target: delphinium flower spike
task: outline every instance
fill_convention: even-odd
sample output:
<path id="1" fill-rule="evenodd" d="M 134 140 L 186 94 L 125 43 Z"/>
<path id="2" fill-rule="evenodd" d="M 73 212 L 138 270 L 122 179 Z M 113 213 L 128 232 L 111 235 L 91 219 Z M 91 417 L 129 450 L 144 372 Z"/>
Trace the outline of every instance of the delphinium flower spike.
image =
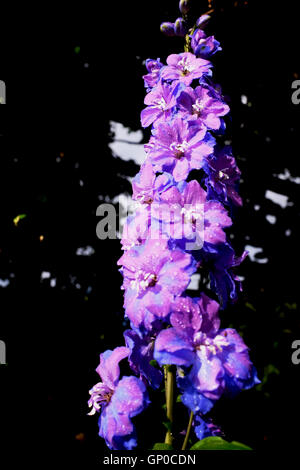
<path id="1" fill-rule="evenodd" d="M 146 90 L 145 107 L 141 112 L 141 127 L 151 126 L 151 137 L 145 148 L 145 159 L 139 172 L 132 181 L 133 197 L 137 204 L 136 212 L 127 218 L 122 235 L 122 248 L 124 252 L 118 262 L 123 279 L 125 317 L 129 320 L 130 328 L 123 333 L 125 345 L 101 354 L 98 370 L 101 381 L 92 388 L 90 401 L 91 414 L 99 413 L 99 433 L 110 449 L 133 449 L 137 444 L 136 432 L 132 419 L 150 405 L 147 388 L 159 391 L 165 377 L 167 404 L 167 416 L 172 420 L 173 389 L 175 382 L 183 404 L 190 413 L 188 430 L 182 449 L 187 447 L 191 427 L 199 439 L 223 434 L 207 415 L 217 401 L 224 395 L 233 395 L 260 382 L 249 356 L 249 349 L 234 328 L 221 328 L 219 310 L 225 308 L 228 301 L 236 300 L 241 283 L 234 271 L 248 253 L 237 256 L 227 237 L 226 228 L 232 225 L 231 205 L 243 205 L 238 192 L 240 173 L 230 147 L 221 145 L 219 137 L 226 131 L 226 119 L 229 109 L 219 85 L 214 85 L 211 58 L 222 48 L 214 36 L 207 36 L 204 30 L 209 20 L 207 15 L 201 16 L 194 25 L 189 24 L 190 0 L 179 0 L 179 10 L 182 15 L 173 22 L 162 22 L 161 29 L 166 35 L 185 37 L 184 52 L 178 51 L 169 55 L 164 62 L 159 59 L 146 59 L 147 72 L 143 77 Z M 197 269 L 209 276 L 211 293 L 200 292 L 193 298 L 188 295 L 188 286 Z M 133 375 L 120 378 L 119 362 L 126 359 Z M 169 428 L 166 438 L 167 443 L 172 444 L 174 436 Z M 197 179 L 194 170 L 199 170 Z"/>

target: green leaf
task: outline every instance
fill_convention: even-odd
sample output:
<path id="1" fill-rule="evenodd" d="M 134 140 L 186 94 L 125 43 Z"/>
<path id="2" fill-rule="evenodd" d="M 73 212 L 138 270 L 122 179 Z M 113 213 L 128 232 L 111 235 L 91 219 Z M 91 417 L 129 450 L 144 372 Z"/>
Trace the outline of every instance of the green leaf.
<path id="1" fill-rule="evenodd" d="M 254 312 L 256 312 L 256 308 L 249 302 L 246 302 L 245 305 L 246 307 Z"/>
<path id="2" fill-rule="evenodd" d="M 220 437 L 208 437 L 200 441 L 199 441 L 191 447 L 191 450 L 252 450 L 250 447 L 243 444 L 235 441 L 229 442 L 224 440 Z"/>
<path id="3" fill-rule="evenodd" d="M 14 225 L 17 226 L 18 226 L 19 221 L 27 217 L 27 215 L 25 214 L 20 214 L 16 216 L 13 220 Z"/>
<path id="4" fill-rule="evenodd" d="M 172 445 L 164 443 L 155 443 L 152 449 L 153 450 L 171 450 L 173 449 Z"/>
<path id="5" fill-rule="evenodd" d="M 157 368 L 159 368 L 159 366 L 156 360 L 154 359 L 153 359 L 149 361 L 149 364 L 154 367 Z"/>

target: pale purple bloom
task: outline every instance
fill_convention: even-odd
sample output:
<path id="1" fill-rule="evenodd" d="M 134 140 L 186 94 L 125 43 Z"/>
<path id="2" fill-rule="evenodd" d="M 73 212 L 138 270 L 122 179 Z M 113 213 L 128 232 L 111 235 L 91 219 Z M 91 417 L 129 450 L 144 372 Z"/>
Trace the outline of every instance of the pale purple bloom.
<path id="1" fill-rule="evenodd" d="M 235 330 L 229 328 L 219 330 L 220 321 L 218 315 L 218 304 L 203 294 L 200 299 L 194 299 L 190 302 L 183 302 L 178 299 L 174 302 L 170 319 L 171 327 L 160 332 L 155 343 L 154 358 L 161 364 L 172 364 L 186 368 L 186 375 L 178 378 L 178 383 L 183 392 L 182 401 L 194 412 L 206 413 L 214 403 L 227 390 L 235 394 L 238 390 L 250 388 L 258 382 L 255 369 L 250 361 L 247 348 L 242 339 Z M 192 303 L 198 305 L 199 311 Z"/>
<path id="2" fill-rule="evenodd" d="M 89 414 L 100 413 L 99 424 L 99 435 L 104 438 L 108 447 L 114 450 L 130 450 L 136 446 L 136 435 L 134 426 L 131 421 L 132 418 L 143 411 L 149 403 L 149 400 L 145 385 L 137 377 L 129 376 L 125 376 L 119 380 L 120 373 L 119 362 L 123 359 L 129 356 L 130 350 L 125 347 L 118 347 L 112 351 L 108 350 L 100 355 L 100 363 L 96 370 L 101 378 L 101 382 L 97 383 L 90 391 L 91 398 L 88 403 L 92 409 Z"/>
<path id="3" fill-rule="evenodd" d="M 161 63 L 159 57 L 157 60 L 151 59 L 147 59 L 146 62 L 146 67 L 148 72 L 149 73 L 143 76 L 145 88 L 150 89 L 157 85 L 158 81 L 159 83 L 161 69 L 164 65 Z"/>
<path id="4" fill-rule="evenodd" d="M 209 176 L 206 178 L 205 182 L 208 188 L 208 196 L 212 199 L 218 199 L 222 201 L 228 202 L 228 199 L 231 199 L 235 205 L 242 206 L 242 199 L 236 190 L 236 185 L 239 181 L 241 172 L 237 166 L 234 158 L 231 153 L 230 147 L 226 147 L 207 160 L 207 168 Z"/>
<path id="5" fill-rule="evenodd" d="M 195 179 L 185 185 L 181 193 L 178 188 L 174 186 L 161 194 L 160 202 L 152 204 L 152 216 L 163 222 L 163 230 L 170 237 L 177 239 L 197 240 L 202 246 L 205 241 L 212 244 L 226 242 L 226 236 L 222 228 L 230 226 L 232 222 L 225 209 L 218 201 L 206 201 L 206 193 Z"/>
<path id="6" fill-rule="evenodd" d="M 170 249 L 168 245 L 168 241 L 164 239 L 153 239 L 149 238 L 143 245 L 132 248 L 124 253 L 118 262 L 124 277 L 123 288 L 125 289 L 124 302 L 126 313 L 131 323 L 133 329 L 150 330 L 152 324 L 155 319 L 168 317 L 170 306 L 173 301 L 175 296 L 182 294 L 189 284 L 191 276 L 195 271 L 196 267 L 192 256 L 179 249 Z"/>
<path id="7" fill-rule="evenodd" d="M 150 212 L 146 206 L 136 211 L 135 214 L 128 216 L 125 222 L 123 227 L 121 243 L 124 250 L 127 250 L 134 246 L 142 245 L 148 237 L 150 232 L 150 226 L 151 216 Z"/>
<path id="8" fill-rule="evenodd" d="M 185 88 L 180 94 L 178 98 L 178 103 L 180 110 L 184 112 L 184 117 L 189 120 L 192 120 L 200 124 L 204 124 L 208 129 L 217 130 L 221 127 L 221 117 L 225 115 L 230 111 L 229 106 L 219 99 L 214 96 L 209 89 L 202 86 L 199 86 L 194 89 L 190 87 Z"/>
<path id="9" fill-rule="evenodd" d="M 180 54 L 171 54 L 167 59 L 167 66 L 163 69 L 161 73 L 161 77 L 166 80 L 179 80 L 187 86 L 191 84 L 193 80 L 201 77 L 205 74 L 210 72 L 211 63 L 208 61 L 200 58 L 196 58 L 196 56 L 189 52 L 185 52 Z"/>
<path id="10" fill-rule="evenodd" d="M 134 178 L 132 182 L 133 195 L 133 199 L 143 204 L 149 205 L 153 202 L 154 198 L 174 184 L 174 181 L 172 177 L 169 173 L 164 173 L 157 176 L 152 164 L 149 160 L 146 160 L 142 166 L 138 174 Z"/>
<path id="11" fill-rule="evenodd" d="M 141 204 L 133 215 L 128 216 L 123 227 L 121 243 L 123 249 L 127 250 L 134 246 L 143 244 L 150 235 L 151 233 L 153 237 L 153 230 L 150 232 L 151 218 L 151 205 L 155 199 L 159 199 L 161 193 L 173 185 L 174 181 L 172 177 L 169 173 L 164 173 L 156 176 L 150 161 L 146 161 L 142 166 L 139 173 L 135 177 L 132 182 L 133 192 L 133 199 Z"/>
<path id="12" fill-rule="evenodd" d="M 155 190 L 154 186 L 156 178 L 156 174 L 153 169 L 153 166 L 150 161 L 146 160 L 141 167 L 139 172 L 134 178 L 132 182 L 133 195 L 133 199 L 142 203 L 143 204 L 151 204 L 154 199 L 154 194 Z"/>
<path id="13" fill-rule="evenodd" d="M 145 97 L 144 102 L 147 106 L 141 113 L 141 123 L 143 127 L 147 127 L 155 121 L 155 125 L 170 118 L 173 109 L 176 104 L 176 91 L 178 87 L 177 83 L 170 85 L 166 83 L 159 82 Z"/>
<path id="14" fill-rule="evenodd" d="M 204 158 L 212 153 L 215 142 L 213 138 L 207 134 L 205 126 L 195 126 L 190 128 L 188 122 L 178 116 L 171 122 L 161 123 L 155 128 L 154 135 L 149 144 L 144 148 L 148 152 L 149 158 L 157 171 L 167 171 L 172 174 L 176 182 L 184 180 L 192 169 L 200 169 L 204 163 Z"/>

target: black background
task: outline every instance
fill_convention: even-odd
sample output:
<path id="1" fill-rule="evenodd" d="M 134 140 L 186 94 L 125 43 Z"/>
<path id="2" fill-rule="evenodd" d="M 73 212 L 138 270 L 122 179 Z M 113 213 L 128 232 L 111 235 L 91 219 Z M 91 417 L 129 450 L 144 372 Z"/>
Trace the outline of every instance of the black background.
<path id="1" fill-rule="evenodd" d="M 9 455 L 12 462 L 16 458 L 33 461 L 39 454 L 45 459 L 64 460 L 70 465 L 85 464 L 106 449 L 97 432 L 97 418 L 86 416 L 88 391 L 97 380 L 95 372 L 100 351 L 122 344 L 123 321 L 121 279 L 115 264 L 121 253 L 119 240 L 100 241 L 96 237 L 96 209 L 104 196 L 112 197 L 131 190 L 126 176 L 133 176 L 138 170 L 137 164 L 113 157 L 108 146 L 112 139 L 109 121 L 117 121 L 134 130 L 140 128 L 139 118 L 145 92 L 141 76 L 145 73 L 143 62 L 148 57 L 165 59 L 168 54 L 182 51 L 182 40 L 164 37 L 159 30 L 160 22 L 178 17 L 177 0 L 176 1 L 128 2 L 76 3 L 64 8 L 50 3 L 32 7 L 13 5 L 13 11 L 3 13 L 0 48 L 0 79 L 6 82 L 8 104 L 0 109 L 1 136 L 0 141 L 0 278 L 11 280 L 7 288 L 0 288 L 0 338 L 7 343 L 7 366 L 0 366 L 1 394 L 1 433 L 10 440 Z M 300 366 L 291 363 L 291 343 L 299 338 L 299 184 L 273 176 L 288 169 L 293 176 L 300 176 L 298 137 L 300 108 L 291 102 L 292 82 L 300 76 L 298 22 L 295 7 L 297 2 L 214 1 L 215 10 L 208 30 L 222 43 L 223 51 L 214 57 L 215 78 L 230 101 L 232 116 L 227 128 L 243 178 L 240 190 L 245 205 L 235 214 L 232 243 L 239 255 L 246 244 L 264 248 L 261 257 L 269 259 L 266 265 L 247 259 L 237 271 L 246 278 L 239 302 L 222 313 L 223 327 L 233 326 L 243 334 L 263 384 L 258 389 L 244 392 L 234 401 L 221 401 L 214 412 L 216 421 L 221 425 L 228 440 L 239 440 L 258 450 L 294 448 L 299 440 L 299 412 L 298 393 Z M 151 408 L 138 422 L 141 447 L 148 447 L 165 433 L 158 415 Z M 264 197 L 267 189 L 286 195 L 293 204 L 284 209 Z M 89 257 L 76 256 L 76 248 L 88 245 L 94 248 L 95 254 Z M 53 289 L 48 280 L 41 281 L 41 271 L 49 271 L 57 284 Z M 209 9 L 206 1 L 195 1 L 200 15 Z M 24 212 L 28 216 L 15 226 L 13 219 Z M 266 213 L 277 216 L 274 226 L 265 219 Z M 251 106 L 241 104 L 241 95 L 246 95 Z"/>

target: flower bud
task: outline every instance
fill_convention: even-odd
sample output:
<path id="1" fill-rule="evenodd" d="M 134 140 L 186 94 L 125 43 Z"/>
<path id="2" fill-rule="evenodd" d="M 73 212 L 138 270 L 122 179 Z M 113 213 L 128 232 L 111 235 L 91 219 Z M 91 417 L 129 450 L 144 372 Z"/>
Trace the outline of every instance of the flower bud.
<path id="1" fill-rule="evenodd" d="M 184 18 L 177 18 L 174 24 L 174 31 L 176 36 L 184 37 L 187 33 L 188 29 L 186 23 L 183 19 Z"/>
<path id="2" fill-rule="evenodd" d="M 175 35 L 174 28 L 174 23 L 168 22 L 163 22 L 160 26 L 160 28 L 161 32 L 165 34 L 167 36 L 173 36 Z"/>
<path id="3" fill-rule="evenodd" d="M 203 29 L 205 28 L 207 24 L 211 17 L 208 15 L 203 15 L 197 20 L 196 24 L 198 28 Z"/>
<path id="4" fill-rule="evenodd" d="M 180 0 L 179 4 L 179 8 L 180 12 L 184 15 L 186 15 L 190 9 L 190 0 Z"/>

